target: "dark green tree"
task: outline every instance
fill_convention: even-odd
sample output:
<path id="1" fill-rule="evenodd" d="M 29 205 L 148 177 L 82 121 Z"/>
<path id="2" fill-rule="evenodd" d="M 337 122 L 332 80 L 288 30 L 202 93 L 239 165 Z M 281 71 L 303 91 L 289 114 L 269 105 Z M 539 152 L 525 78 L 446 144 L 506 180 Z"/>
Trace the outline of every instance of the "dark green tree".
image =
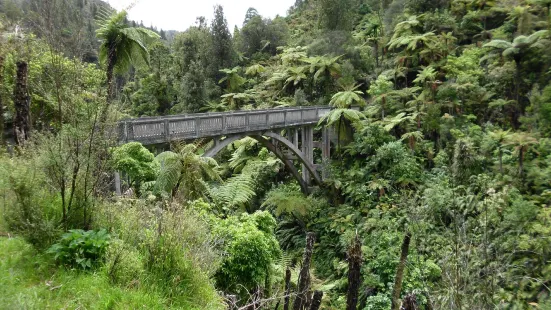
<path id="1" fill-rule="evenodd" d="M 223 75 L 219 70 L 232 67 L 234 63 L 235 53 L 231 36 L 222 6 L 218 5 L 214 7 L 214 18 L 211 25 L 212 54 L 209 60 L 210 64 L 212 77 L 217 81 L 223 77 Z"/>

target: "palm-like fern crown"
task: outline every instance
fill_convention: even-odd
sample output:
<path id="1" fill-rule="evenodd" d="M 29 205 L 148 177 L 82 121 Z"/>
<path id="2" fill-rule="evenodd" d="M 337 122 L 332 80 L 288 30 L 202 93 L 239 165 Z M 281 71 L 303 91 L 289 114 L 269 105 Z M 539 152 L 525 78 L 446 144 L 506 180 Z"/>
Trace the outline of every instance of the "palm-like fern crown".
<path id="1" fill-rule="evenodd" d="M 342 86 L 343 90 L 335 94 L 332 98 L 330 103 L 333 107 L 342 109 L 345 108 L 349 108 L 355 104 L 362 105 L 364 102 L 362 98 L 363 92 L 358 90 L 357 89 L 362 85 L 345 85 L 347 86 Z"/>
<path id="2" fill-rule="evenodd" d="M 107 64 L 114 61 L 114 68 L 116 72 L 121 73 L 127 71 L 132 64 L 149 64 L 149 52 L 147 46 L 160 37 L 154 32 L 144 28 L 139 28 L 129 27 L 126 22 L 127 12 L 124 10 L 113 15 L 109 15 L 105 12 L 101 12 L 99 22 L 98 20 L 99 27 L 96 31 L 96 35 L 102 42 L 99 56 L 101 62 Z"/>
<path id="3" fill-rule="evenodd" d="M 194 200 L 203 197 L 207 191 L 206 180 L 212 180 L 221 181 L 218 171 L 218 165 L 214 159 L 206 157 L 202 157 L 196 154 L 197 146 L 193 144 L 185 144 L 176 146 L 176 152 L 163 152 L 157 156 L 157 160 L 160 164 L 160 171 L 156 183 L 157 191 L 167 193 L 171 192 L 175 193 L 179 191 L 184 200 Z"/>
<path id="4" fill-rule="evenodd" d="M 494 40 L 484 45 L 483 47 L 491 48 L 495 50 L 500 51 L 504 57 L 513 57 L 532 47 L 542 48 L 549 44 L 549 40 L 544 38 L 548 35 L 548 30 L 540 30 L 528 36 L 522 35 L 515 38 L 512 43 L 504 40 Z"/>

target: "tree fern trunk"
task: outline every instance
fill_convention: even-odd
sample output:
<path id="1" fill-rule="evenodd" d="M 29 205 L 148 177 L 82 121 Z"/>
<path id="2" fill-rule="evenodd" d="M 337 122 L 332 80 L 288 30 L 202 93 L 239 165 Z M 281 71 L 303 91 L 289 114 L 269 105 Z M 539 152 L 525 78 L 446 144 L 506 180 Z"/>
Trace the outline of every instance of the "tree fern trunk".
<path id="1" fill-rule="evenodd" d="M 399 310 L 400 306 L 400 301 L 399 303 L 400 298 L 404 271 L 409 250 L 410 240 L 411 240 L 411 236 L 408 232 L 403 240 L 401 248 L 401 252 L 400 261 L 396 273 L 395 281 L 393 290 L 392 295 L 392 305 L 391 310 Z"/>
<path id="2" fill-rule="evenodd" d="M 310 309 L 311 310 L 319 310 L 320 308 L 323 295 L 323 292 L 321 291 L 315 291 L 313 295 L 312 302 Z"/>
<path id="3" fill-rule="evenodd" d="M 285 279 L 285 290 L 284 305 L 283 310 L 289 310 L 290 296 L 290 287 L 291 275 L 291 271 L 288 267 L 286 270 Z"/>
<path id="4" fill-rule="evenodd" d="M 500 145 L 499 150 L 499 164 L 500 174 L 503 175 L 503 151 Z"/>
<path id="5" fill-rule="evenodd" d="M 297 295 L 293 305 L 293 310 L 303 310 L 307 303 L 308 296 L 307 296 L 310 285 L 310 266 L 313 252 L 313 248 L 315 240 L 315 233 L 309 232 L 306 237 L 306 245 L 303 257 L 303 261 L 299 276 L 298 285 Z"/>
<path id="6" fill-rule="evenodd" d="M 30 121 L 30 98 L 28 94 L 27 84 L 28 68 L 28 64 L 22 60 L 17 63 L 17 70 L 16 83 L 14 91 L 14 106 L 16 111 L 16 115 L 14 125 L 16 143 L 21 144 L 30 137 L 30 132 L 31 128 Z"/>
<path id="7" fill-rule="evenodd" d="M 361 283 L 361 266 L 362 260 L 361 243 L 357 234 L 348 252 L 348 266 L 349 264 L 348 280 L 347 305 L 346 310 L 355 310 L 357 309 L 359 290 Z"/>

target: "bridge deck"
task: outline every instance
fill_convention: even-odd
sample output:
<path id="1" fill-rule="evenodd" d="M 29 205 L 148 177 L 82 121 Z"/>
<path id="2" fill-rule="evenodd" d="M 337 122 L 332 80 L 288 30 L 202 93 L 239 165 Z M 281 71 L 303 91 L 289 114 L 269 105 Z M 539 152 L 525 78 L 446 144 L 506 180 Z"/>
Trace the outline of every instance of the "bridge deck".
<path id="1" fill-rule="evenodd" d="M 326 106 L 311 107 L 280 108 L 265 110 L 241 111 L 217 113 L 207 113 L 132 119 L 124 120 L 119 123 L 119 138 L 121 142 L 130 142 L 135 141 L 140 142 L 144 145 L 211 137 L 281 128 L 294 127 L 315 124 L 332 109 Z"/>

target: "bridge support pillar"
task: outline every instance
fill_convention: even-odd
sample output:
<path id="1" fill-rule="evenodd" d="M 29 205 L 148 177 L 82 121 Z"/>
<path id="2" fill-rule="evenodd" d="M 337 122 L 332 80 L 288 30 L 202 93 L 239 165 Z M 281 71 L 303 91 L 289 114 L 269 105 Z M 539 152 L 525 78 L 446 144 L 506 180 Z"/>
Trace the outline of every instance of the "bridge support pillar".
<path id="1" fill-rule="evenodd" d="M 302 151 L 305 157 L 305 160 L 313 165 L 313 127 L 309 126 L 304 126 L 301 131 L 302 133 L 301 140 L 302 144 L 301 145 Z M 309 172 L 307 168 L 302 164 L 302 177 L 309 186 L 311 182 L 311 177 Z"/>
<path id="2" fill-rule="evenodd" d="M 120 173 L 117 171 L 114 176 L 115 188 L 115 192 L 117 196 L 122 196 L 121 184 L 121 180 Z"/>
<path id="3" fill-rule="evenodd" d="M 291 143 L 297 147 L 299 147 L 299 142 L 298 129 L 296 128 L 288 128 L 286 132 L 287 134 L 287 139 L 292 142 Z"/>
<path id="4" fill-rule="evenodd" d="M 330 159 L 330 151 L 331 135 L 330 137 L 331 132 L 329 128 L 325 127 L 322 130 L 322 142 L 321 146 L 322 152 L 322 179 L 326 179 L 328 176 L 328 172 L 326 168 L 326 167 L 329 163 Z"/>

